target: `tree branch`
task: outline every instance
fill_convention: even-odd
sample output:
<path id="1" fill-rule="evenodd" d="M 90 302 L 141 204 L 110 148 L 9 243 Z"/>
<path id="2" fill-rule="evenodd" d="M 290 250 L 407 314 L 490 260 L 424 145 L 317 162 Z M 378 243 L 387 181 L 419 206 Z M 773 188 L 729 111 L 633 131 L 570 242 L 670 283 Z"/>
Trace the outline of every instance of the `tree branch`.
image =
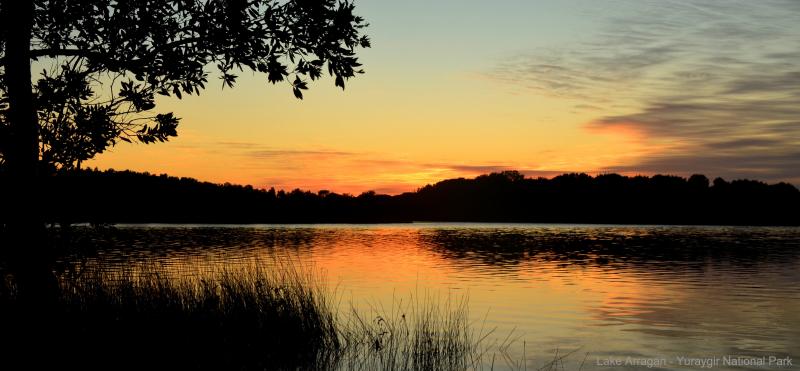
<path id="1" fill-rule="evenodd" d="M 77 49 L 66 49 L 51 48 L 47 49 L 38 49 L 30 51 L 30 55 L 31 59 L 48 56 L 50 57 L 61 56 L 74 56 L 83 57 L 102 56 L 102 53 L 93 52 L 85 50 Z"/>

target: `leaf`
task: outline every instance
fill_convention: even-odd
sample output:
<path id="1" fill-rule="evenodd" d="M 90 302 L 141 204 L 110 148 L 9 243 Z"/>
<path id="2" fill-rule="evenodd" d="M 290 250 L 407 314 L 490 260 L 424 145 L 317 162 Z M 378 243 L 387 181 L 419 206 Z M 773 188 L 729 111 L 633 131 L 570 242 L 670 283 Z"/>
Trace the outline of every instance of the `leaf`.
<path id="1" fill-rule="evenodd" d="M 182 94 L 179 85 L 174 85 L 172 91 L 172 92 L 178 99 L 182 99 Z"/>
<path id="2" fill-rule="evenodd" d="M 362 33 L 367 21 L 355 15 L 352 0 L 289 0 L 285 1 L 239 0 L 110 1 L 36 1 L 36 38 L 51 49 L 80 51 L 78 59 L 56 58 L 52 68 L 44 69 L 35 86 L 37 103 L 42 124 L 41 139 L 55 167 L 94 157 L 116 141 L 152 143 L 165 140 L 175 132 L 176 120 L 166 115 L 147 122 L 141 113 L 157 109 L 155 95 L 182 97 L 201 93 L 208 79 L 208 73 L 216 65 L 225 87 L 233 87 L 238 78 L 230 72 L 247 67 L 266 76 L 271 83 L 288 80 L 293 96 L 302 100 L 310 82 L 328 74 L 342 90 L 346 82 L 360 66 L 355 57 L 355 48 L 369 46 L 370 40 Z M 115 105 L 99 106 L 97 97 L 109 91 L 100 91 L 96 81 L 113 82 Z M 8 110 L 8 104 L 0 92 L 0 111 Z"/>
<path id="3" fill-rule="evenodd" d="M 293 86 L 298 89 L 307 90 L 308 88 L 307 83 L 299 78 L 299 76 L 296 76 L 294 83 L 293 81 Z"/>
<path id="4" fill-rule="evenodd" d="M 344 79 L 341 75 L 337 75 L 335 81 L 335 86 L 340 87 L 341 87 L 343 91 L 345 88 L 345 84 Z"/>

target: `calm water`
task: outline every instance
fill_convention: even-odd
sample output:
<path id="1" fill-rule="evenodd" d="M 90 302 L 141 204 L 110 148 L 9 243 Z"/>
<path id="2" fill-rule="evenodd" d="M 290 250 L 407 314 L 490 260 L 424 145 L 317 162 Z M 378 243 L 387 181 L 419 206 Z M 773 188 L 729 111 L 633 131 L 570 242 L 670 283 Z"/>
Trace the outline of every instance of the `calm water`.
<path id="1" fill-rule="evenodd" d="M 468 295 L 470 312 L 477 326 L 495 330 L 491 341 L 502 341 L 510 332 L 517 340 L 508 352 L 513 359 L 527 359 L 528 370 L 542 367 L 557 354 L 576 351 L 564 360 L 565 369 L 606 370 L 647 369 L 647 361 L 664 369 L 699 369 L 698 360 L 680 362 L 678 358 L 719 358 L 713 369 L 800 369 L 800 228 L 777 228 L 463 224 L 410 224 L 362 226 L 125 226 L 106 240 L 107 245 L 94 259 L 110 265 L 136 261 L 195 266 L 231 264 L 270 252 L 289 256 L 300 264 L 322 270 L 329 285 L 338 291 L 341 305 L 366 309 L 377 306 L 389 307 L 413 295 L 439 296 Z M 770 357 L 791 357 L 793 366 L 769 365 Z M 741 366 L 725 365 L 724 356 L 742 356 L 739 362 L 755 364 Z M 494 369 L 511 366 L 499 355 Z M 765 356 L 765 365 L 756 363 Z"/>

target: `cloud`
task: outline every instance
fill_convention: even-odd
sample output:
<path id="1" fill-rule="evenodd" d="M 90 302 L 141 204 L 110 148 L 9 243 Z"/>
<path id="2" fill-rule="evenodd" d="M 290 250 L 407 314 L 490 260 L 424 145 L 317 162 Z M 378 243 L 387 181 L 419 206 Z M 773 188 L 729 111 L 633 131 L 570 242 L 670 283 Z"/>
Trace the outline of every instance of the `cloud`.
<path id="1" fill-rule="evenodd" d="M 471 165 L 449 164 L 441 164 L 439 165 L 432 165 L 435 166 L 444 167 L 454 171 L 462 172 L 467 173 L 475 173 L 482 174 L 504 172 L 502 171 L 519 170 L 513 168 L 509 166 L 489 165 Z"/>
<path id="2" fill-rule="evenodd" d="M 445 179 L 464 177 L 469 178 L 488 173 L 517 170 L 529 177 L 550 177 L 562 174 L 565 171 L 545 171 L 513 166 L 447 163 L 433 163 L 422 161 L 382 158 L 380 154 L 370 153 L 361 153 L 340 159 L 333 165 L 329 162 L 295 162 L 285 168 L 274 164 L 264 164 L 264 168 L 270 170 L 270 176 L 263 179 L 263 184 L 280 189 L 293 189 L 297 188 L 314 191 L 322 189 L 357 194 L 371 189 L 379 193 L 396 194 L 415 190 L 427 184 L 432 184 Z"/>
<path id="3" fill-rule="evenodd" d="M 247 151 L 245 155 L 258 159 L 275 158 L 298 157 L 328 157 L 351 156 L 356 155 L 356 153 L 344 151 L 318 150 L 305 150 L 283 149 L 263 149 L 259 150 Z"/>
<path id="4" fill-rule="evenodd" d="M 681 0 L 647 1 L 617 0 L 619 15 L 604 20 L 605 26 L 587 42 L 578 45 L 520 56 L 504 63 L 491 73 L 494 78 L 545 94 L 578 101 L 577 106 L 601 107 L 605 115 L 587 124 L 587 128 L 596 131 L 628 128 L 642 134 L 646 140 L 665 149 L 621 166 L 609 166 L 608 171 L 689 173 L 701 172 L 729 177 L 755 177 L 767 180 L 800 180 L 800 149 L 800 3 L 792 0 L 728 1 Z"/>
<path id="5" fill-rule="evenodd" d="M 314 146 L 287 148 L 278 148 L 254 142 L 238 141 L 220 141 L 216 142 L 194 142 L 185 146 L 196 152 L 192 157 L 206 164 L 210 162 L 221 163 L 225 170 L 224 178 L 209 178 L 209 180 L 230 181 L 231 174 L 235 174 L 234 179 L 243 179 L 254 186 L 290 190 L 297 189 L 316 191 L 324 189 L 336 192 L 358 194 L 371 189 L 380 193 L 397 194 L 415 190 L 427 184 L 431 184 L 448 178 L 469 177 L 495 172 L 517 170 L 530 177 L 551 177 L 564 172 L 540 170 L 530 164 L 509 164 L 488 161 L 484 163 L 439 162 L 398 157 L 388 153 L 364 151 L 352 151 Z"/>
<path id="6" fill-rule="evenodd" d="M 221 141 L 210 145 L 201 145 L 206 148 L 221 148 L 228 151 L 237 152 L 242 155 L 256 159 L 265 159 L 293 157 L 342 156 L 349 156 L 358 155 L 354 152 L 323 149 L 286 149 L 269 147 L 259 143 L 252 142 L 230 141 Z"/>
<path id="7" fill-rule="evenodd" d="M 257 143 L 249 142 L 224 141 L 221 141 L 216 143 L 216 145 L 225 147 L 229 148 L 244 149 L 259 147 L 261 146 Z"/>

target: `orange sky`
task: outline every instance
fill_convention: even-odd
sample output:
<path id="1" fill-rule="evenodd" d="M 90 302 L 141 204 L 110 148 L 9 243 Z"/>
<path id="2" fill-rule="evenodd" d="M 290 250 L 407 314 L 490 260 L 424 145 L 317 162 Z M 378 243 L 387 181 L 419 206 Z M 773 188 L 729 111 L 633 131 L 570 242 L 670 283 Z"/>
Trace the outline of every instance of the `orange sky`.
<path id="1" fill-rule="evenodd" d="M 202 96 L 159 102 L 159 108 L 174 111 L 182 120 L 179 137 L 167 143 L 150 145 L 120 144 L 87 165 L 103 168 L 123 168 L 199 178 L 203 180 L 249 184 L 259 187 L 296 188 L 356 193 L 368 190 L 392 193 L 412 190 L 438 180 L 461 176 L 474 176 L 495 170 L 516 169 L 535 175 L 549 176 L 566 171 L 595 171 L 610 164 L 616 164 L 647 150 L 639 135 L 629 130 L 610 129 L 605 132 L 584 128 L 581 123 L 590 121 L 592 116 L 570 111 L 570 103 L 557 99 L 526 94 L 514 94 L 498 84 L 466 76 L 444 76 L 428 84 L 463 87 L 456 91 L 428 92 L 420 93 L 384 90 L 380 74 L 376 72 L 354 79 L 345 93 L 324 85 L 315 86 L 304 101 L 295 100 L 282 86 L 269 86 L 256 81 L 245 81 L 235 90 L 218 91 L 211 89 Z"/>
<path id="2" fill-rule="evenodd" d="M 388 193 L 410 191 L 439 180 L 461 176 L 470 177 L 498 170 L 516 169 L 532 176 L 550 176 L 566 172 L 668 173 L 686 176 L 696 172 L 729 177 L 757 177 L 767 180 L 800 180 L 794 149 L 800 140 L 786 116 L 774 117 L 776 112 L 797 111 L 800 104 L 784 82 L 796 69 L 777 56 L 793 50 L 795 36 L 800 37 L 800 12 L 770 0 L 755 5 L 737 0 L 725 7 L 694 0 L 653 4 L 624 0 L 614 2 L 541 0 L 533 2 L 505 1 L 494 3 L 446 0 L 440 2 L 367 0 L 355 2 L 359 11 L 369 22 L 373 48 L 358 52 L 367 73 L 349 81 L 346 92 L 334 87 L 330 78 L 315 82 L 302 101 L 295 99 L 288 84 L 268 85 L 265 76 L 242 73 L 235 89 L 222 89 L 213 76 L 203 95 L 158 101 L 158 112 L 173 112 L 182 119 L 178 137 L 168 143 L 148 145 L 121 143 L 85 165 L 102 168 L 128 169 L 264 187 L 358 193 L 369 190 Z M 754 24 L 755 20 L 770 19 L 770 25 Z M 749 52 L 729 53 L 756 44 Z"/>

